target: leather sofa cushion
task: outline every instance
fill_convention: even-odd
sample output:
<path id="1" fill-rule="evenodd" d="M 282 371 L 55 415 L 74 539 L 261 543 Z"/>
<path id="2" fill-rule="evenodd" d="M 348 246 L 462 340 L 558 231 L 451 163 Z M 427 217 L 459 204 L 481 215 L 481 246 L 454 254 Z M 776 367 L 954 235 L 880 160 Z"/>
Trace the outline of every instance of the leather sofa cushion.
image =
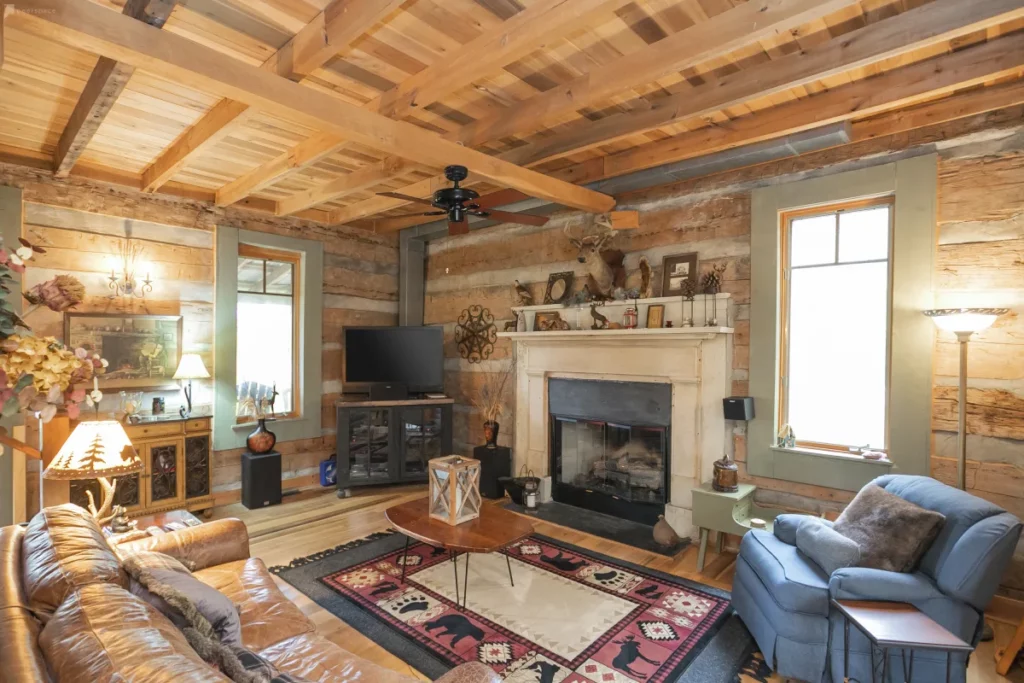
<path id="1" fill-rule="evenodd" d="M 49 681 L 45 660 L 37 642 L 42 625 L 31 613 L 20 581 L 24 528 L 17 526 L 0 528 L 0 664 L 0 681 Z"/>
<path id="2" fill-rule="evenodd" d="M 82 587 L 66 599 L 43 629 L 39 642 L 56 680 L 62 683 L 109 683 L 128 681 L 145 681 L 149 683 L 208 683 L 230 681 L 200 659 L 177 628 L 153 607 L 116 585 L 100 583 Z"/>
<path id="3" fill-rule="evenodd" d="M 242 642 L 246 648 L 258 651 L 273 644 L 297 635 L 315 632 L 315 627 L 294 603 L 287 599 L 277 586 L 262 561 L 256 558 L 251 558 L 204 569 L 193 574 L 196 578 L 224 594 L 239 608 L 242 627 Z"/>
<path id="4" fill-rule="evenodd" d="M 284 640 L 262 650 L 259 654 L 281 671 L 312 681 L 329 681 L 333 683 L 412 683 L 417 680 L 382 667 L 354 655 L 315 633 L 305 633 Z"/>
<path id="5" fill-rule="evenodd" d="M 785 611 L 824 616 L 829 614 L 830 599 L 829 592 L 829 579 L 819 567 L 796 548 L 783 542 L 767 531 L 753 530 L 745 535 L 741 544 L 740 555 L 756 573 L 759 580 L 778 605 Z"/>
<path id="6" fill-rule="evenodd" d="M 72 503 L 44 509 L 31 520 L 26 528 L 22 544 L 22 578 L 30 609 L 45 623 L 71 592 L 80 587 L 97 583 L 107 583 L 127 587 L 127 576 L 122 572 L 118 558 L 108 545 L 97 523 L 88 512 Z"/>

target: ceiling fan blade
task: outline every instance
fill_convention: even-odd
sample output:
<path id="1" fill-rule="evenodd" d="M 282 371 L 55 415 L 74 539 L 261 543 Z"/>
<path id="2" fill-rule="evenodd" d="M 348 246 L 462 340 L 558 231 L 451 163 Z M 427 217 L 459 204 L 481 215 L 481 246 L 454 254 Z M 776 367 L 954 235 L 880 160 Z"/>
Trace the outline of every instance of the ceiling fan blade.
<path id="1" fill-rule="evenodd" d="M 467 234 L 469 231 L 469 224 L 467 219 L 464 216 L 461 222 L 448 221 L 448 232 L 449 236 Z"/>
<path id="2" fill-rule="evenodd" d="M 504 189 L 483 196 L 474 201 L 475 205 L 482 209 L 516 203 L 531 198 L 531 197 L 517 190 L 511 189 Z"/>
<path id="3" fill-rule="evenodd" d="M 445 211 L 435 211 L 431 212 L 418 213 L 410 214 L 406 214 L 398 216 L 391 217 L 397 219 L 406 218 L 424 216 L 436 216 L 445 215 L 448 213 Z"/>
<path id="4" fill-rule="evenodd" d="M 411 202 L 427 204 L 432 206 L 433 204 L 430 200 L 414 197 L 394 192 L 383 192 L 381 193 L 376 193 L 380 196 L 384 196 Z"/>
<path id="5" fill-rule="evenodd" d="M 472 212 L 476 215 L 484 217 L 501 222 L 506 222 L 537 226 L 544 226 L 548 221 L 549 217 L 522 213 L 516 213 L 494 210 L 488 211 L 478 211 Z"/>

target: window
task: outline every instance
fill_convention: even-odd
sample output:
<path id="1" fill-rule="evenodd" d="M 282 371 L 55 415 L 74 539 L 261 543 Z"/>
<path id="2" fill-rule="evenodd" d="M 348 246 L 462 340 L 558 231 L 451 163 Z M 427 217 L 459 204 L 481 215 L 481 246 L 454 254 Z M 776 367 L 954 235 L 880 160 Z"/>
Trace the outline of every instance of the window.
<path id="1" fill-rule="evenodd" d="M 891 288 L 890 260 L 893 208 L 891 197 L 784 213 L 781 217 L 782 277 L 780 288 L 782 307 L 778 427 L 791 425 L 799 446 L 827 450 L 846 450 L 868 446 L 874 449 L 887 449 L 887 425 Z"/>
<path id="2" fill-rule="evenodd" d="M 279 417 L 299 417 L 301 402 L 299 395 L 299 343 L 301 254 L 239 244 L 237 270 L 237 291 L 236 416 L 239 422 L 253 419 L 251 406 L 246 406 L 247 399 L 259 400 L 270 399 L 275 387 L 278 394 L 274 400 L 274 412 Z"/>

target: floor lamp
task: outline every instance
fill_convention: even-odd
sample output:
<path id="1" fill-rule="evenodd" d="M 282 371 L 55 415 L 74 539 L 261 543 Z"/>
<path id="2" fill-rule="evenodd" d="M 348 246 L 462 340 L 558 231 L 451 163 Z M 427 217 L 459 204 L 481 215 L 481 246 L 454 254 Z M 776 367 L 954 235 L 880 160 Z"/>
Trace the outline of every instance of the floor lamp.
<path id="1" fill-rule="evenodd" d="M 962 490 L 966 490 L 966 462 L 967 440 L 966 419 L 968 342 L 973 334 L 989 328 L 999 316 L 1008 312 L 1007 308 L 954 308 L 928 310 L 923 313 L 932 319 L 938 328 L 955 334 L 959 342 L 958 436 L 957 449 L 958 472 L 956 485 Z"/>

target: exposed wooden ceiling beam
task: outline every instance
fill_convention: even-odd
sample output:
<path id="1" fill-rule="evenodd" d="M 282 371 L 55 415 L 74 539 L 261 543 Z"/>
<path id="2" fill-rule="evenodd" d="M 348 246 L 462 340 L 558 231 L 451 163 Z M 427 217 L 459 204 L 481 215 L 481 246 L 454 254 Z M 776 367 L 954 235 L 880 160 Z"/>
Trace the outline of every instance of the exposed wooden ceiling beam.
<path id="1" fill-rule="evenodd" d="M 498 30 L 485 32 L 367 103 L 363 108 L 397 119 L 404 118 L 419 108 L 427 106 L 543 46 L 547 42 L 570 33 L 596 14 L 612 11 L 632 0 L 541 0 L 506 20 Z M 337 151 L 345 142 L 342 138 L 317 136 L 300 144 L 225 186 L 218 194 L 218 204 L 230 204 L 275 182 L 292 171 L 300 170 Z M 300 196 L 318 197 L 322 202 L 355 191 L 356 186 L 330 181 L 322 186 L 282 204 L 307 208 L 301 202 Z M 383 175 L 389 165 L 395 165 L 393 160 L 380 164 L 379 183 L 395 175 Z M 331 187 L 339 189 L 331 195 Z"/>
<path id="2" fill-rule="evenodd" d="M 335 195 L 363 190 L 378 184 L 381 175 L 392 176 L 400 174 L 416 166 L 398 157 L 387 157 L 382 161 L 362 167 L 357 170 L 337 178 L 323 186 L 315 187 L 278 202 L 277 214 L 282 216 L 294 213 L 327 201 Z"/>
<path id="3" fill-rule="evenodd" d="M 827 15 L 852 4 L 857 0 L 751 0 L 600 67 L 563 85 L 552 88 L 536 96 L 467 125 L 445 137 L 473 147 L 504 136 L 532 131 L 547 119 L 561 116 L 622 92 L 640 84 L 646 84 L 778 33 L 786 29 Z M 402 192 L 412 195 L 408 188 Z"/>
<path id="4" fill-rule="evenodd" d="M 5 4 L 0 6 L 0 68 L 2 68 L 4 63 L 5 55 L 4 37 L 6 16 L 14 11 L 14 6 Z"/>
<path id="5" fill-rule="evenodd" d="M 261 68 L 294 81 L 300 81 L 325 63 L 378 22 L 401 6 L 405 0 L 335 0 L 264 63 Z M 144 191 L 153 192 L 176 174 L 194 153 L 221 140 L 230 131 L 229 126 L 244 116 L 250 115 L 249 106 L 242 102 L 227 99 L 218 103 L 160 154 L 143 173 Z"/>
<path id="6" fill-rule="evenodd" d="M 653 142 L 609 156 L 589 160 L 554 173 L 555 177 L 576 182 L 593 182 L 785 136 L 845 120 L 858 119 L 886 113 L 881 117 L 854 124 L 854 141 L 883 136 L 974 114 L 1024 103 L 1024 79 L 1001 86 L 977 89 L 906 112 L 891 110 L 1024 71 L 1024 34 L 1015 34 L 849 84 L 838 88 L 732 120 L 722 126 L 711 126 Z M 422 217 L 378 219 L 365 226 L 377 232 L 392 232 L 436 220 Z M 332 212 L 331 218 L 334 223 L 339 212 Z"/>
<path id="7" fill-rule="evenodd" d="M 88 145 L 111 110 L 133 74 L 135 68 L 102 56 L 96 64 L 60 137 L 53 159 L 53 169 L 55 177 L 66 177 Z M 159 29 L 165 24 L 176 4 L 176 0 L 127 0 L 122 11 L 125 16 L 143 20 Z"/>
<path id="8" fill-rule="evenodd" d="M 529 166 L 629 135 L 722 109 L 746 101 L 763 97 L 867 64 L 1024 16 L 1024 9 L 1019 0 L 974 0 L 967 4 L 959 0 L 936 0 L 929 4 L 835 38 L 818 46 L 712 81 L 659 101 L 649 110 L 613 116 L 498 155 L 502 159 Z M 401 200 L 385 197 L 375 197 L 331 213 L 340 222 L 356 220 L 405 205 Z M 423 197 L 428 193 L 423 183 L 414 183 L 397 190 L 406 195 Z"/>
<path id="9" fill-rule="evenodd" d="M 656 101 L 649 110 L 614 115 L 515 149 L 501 156 L 512 163 L 531 164 L 578 152 L 625 137 L 714 112 L 774 94 L 1003 23 L 1024 17 L 1024 5 L 1018 0 L 937 0 L 880 22 L 866 26 L 816 46 L 686 90 Z"/>
<path id="10" fill-rule="evenodd" d="M 341 135 L 393 155 L 433 167 L 454 163 L 471 167 L 476 174 L 505 187 L 515 188 L 529 195 L 590 212 L 604 212 L 614 207 L 614 198 L 509 163 L 455 143 L 412 124 L 395 121 L 237 60 L 181 37 L 154 29 L 85 0 L 25 0 L 24 7 L 49 10 L 41 13 L 19 13 L 11 17 L 19 27 L 35 35 L 116 59 L 176 80 L 184 86 L 216 94 L 305 125 Z"/>
<path id="11" fill-rule="evenodd" d="M 742 47 L 827 15 L 853 4 L 856 0 L 751 0 L 593 70 L 565 84 L 554 87 L 536 96 L 460 128 L 456 137 L 463 144 L 475 146 L 506 136 L 532 132 L 547 122 L 626 91 L 734 51 Z"/>

